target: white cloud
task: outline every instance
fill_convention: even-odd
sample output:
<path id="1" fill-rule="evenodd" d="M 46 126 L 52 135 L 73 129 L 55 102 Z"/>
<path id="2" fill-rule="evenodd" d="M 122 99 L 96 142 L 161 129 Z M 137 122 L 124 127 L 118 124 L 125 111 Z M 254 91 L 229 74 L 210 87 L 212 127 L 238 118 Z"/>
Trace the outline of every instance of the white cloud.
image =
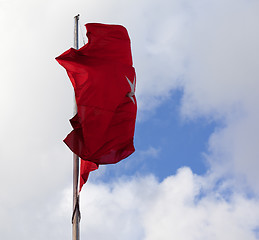
<path id="1" fill-rule="evenodd" d="M 259 151 L 257 144 L 259 140 L 259 130 L 258 126 L 259 110 L 257 103 L 258 99 L 257 87 L 258 88 L 259 71 L 258 64 L 259 36 L 258 27 L 259 17 L 257 13 L 259 9 L 259 5 L 257 1 L 210 1 L 210 5 L 204 1 L 192 4 L 194 16 L 192 26 L 188 32 L 190 39 L 188 49 L 189 62 L 185 77 L 184 88 L 184 93 L 182 103 L 182 115 L 186 118 L 194 119 L 197 117 L 206 117 L 223 123 L 224 127 L 216 130 L 210 140 L 210 152 L 208 157 L 213 169 L 217 172 L 221 171 L 225 174 L 235 174 L 240 175 L 246 179 L 253 190 L 258 191 L 257 181 L 259 180 L 257 175 Z"/>
<path id="2" fill-rule="evenodd" d="M 117 179 L 112 183 L 102 183 L 96 184 L 88 182 L 81 193 L 81 238 L 116 240 L 125 239 L 149 240 L 168 239 L 191 240 L 220 239 L 255 240 L 259 219 L 259 204 L 258 199 L 250 198 L 235 190 L 235 185 L 230 184 L 219 184 L 212 175 L 200 176 L 193 174 L 189 168 L 183 168 L 178 170 L 177 174 L 168 177 L 160 183 L 154 176 L 123 178 Z M 12 239 L 27 239 L 32 237 L 36 239 L 71 239 L 72 190 L 69 186 L 63 193 L 58 189 L 49 195 L 35 197 L 25 202 L 12 205 L 1 205 L 1 238 Z"/>
<path id="3" fill-rule="evenodd" d="M 167 239 L 192 240 L 197 239 L 201 240 L 209 239 L 216 240 L 220 239 L 255 240 L 256 236 L 254 230 L 258 227 L 259 213 L 258 200 L 252 199 L 232 190 L 232 185 L 228 186 L 217 184 L 210 175 L 201 177 L 193 174 L 189 168 L 181 168 L 176 175 L 170 176 L 160 183 L 152 176 L 134 178 L 125 180 L 125 178 L 110 184 L 93 184 L 89 182 L 81 194 L 81 206 L 82 216 L 81 229 L 83 238 L 106 239 L 133 239 L 150 240 Z M 70 194 L 71 190 L 68 190 L 69 194 L 64 201 L 70 201 Z"/>
<path id="4" fill-rule="evenodd" d="M 186 80 L 184 87 L 185 92 L 183 104 L 183 114 L 188 115 L 211 114 L 213 115 L 218 114 L 224 116 L 230 114 L 233 107 L 242 108 L 253 103 L 258 83 L 259 74 L 257 57 L 259 34 L 257 30 L 258 25 L 258 16 L 257 12 L 259 7 L 258 2 L 252 1 L 230 1 L 210 1 L 209 5 L 202 1 L 198 4 L 193 5 L 195 16 L 193 20 L 192 27 L 188 32 L 190 39 L 188 53 L 190 60 Z"/>
<path id="5" fill-rule="evenodd" d="M 150 157 L 157 158 L 159 153 L 161 149 L 150 146 L 147 150 L 145 150 L 139 151 L 140 156 L 138 157 L 141 158 L 139 159 L 146 158 Z"/>

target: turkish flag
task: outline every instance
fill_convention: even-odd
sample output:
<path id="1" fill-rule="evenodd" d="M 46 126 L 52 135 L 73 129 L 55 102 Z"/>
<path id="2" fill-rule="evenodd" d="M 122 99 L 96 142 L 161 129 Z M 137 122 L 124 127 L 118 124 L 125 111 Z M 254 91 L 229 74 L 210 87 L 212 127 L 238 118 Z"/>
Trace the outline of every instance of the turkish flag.
<path id="1" fill-rule="evenodd" d="M 66 70 L 74 88 L 77 107 L 77 114 L 70 120 L 73 130 L 65 139 L 64 141 L 71 150 L 81 158 L 80 189 L 87 179 L 90 171 L 97 169 L 99 164 L 110 164 L 115 163 L 127 157 L 135 151 L 133 141 L 137 108 L 135 93 L 136 76 L 134 67 L 132 65 L 132 59 L 130 41 L 127 31 L 123 26 L 117 25 L 110 25 L 94 23 L 85 24 L 87 31 L 88 43 L 78 50 L 71 48 L 55 59 L 66 69 Z"/>

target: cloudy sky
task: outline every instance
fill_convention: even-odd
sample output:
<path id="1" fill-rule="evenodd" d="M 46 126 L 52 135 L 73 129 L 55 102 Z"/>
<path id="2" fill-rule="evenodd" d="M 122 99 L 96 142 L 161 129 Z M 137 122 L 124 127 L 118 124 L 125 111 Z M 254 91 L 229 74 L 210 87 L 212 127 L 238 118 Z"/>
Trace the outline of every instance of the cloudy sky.
<path id="1" fill-rule="evenodd" d="M 259 93 L 259 4 L 258 0 L 161 0 L 157 1 L 81 0 L 68 1 L 54 0 L 0 0 L 0 29 L 1 33 L 0 56 L 1 75 L 0 100 L 1 117 L 0 134 L 0 190 L 0 239 L 71 240 L 72 189 L 72 154 L 62 141 L 71 129 L 68 121 L 73 115 L 73 89 L 64 70 L 54 59 L 73 45 L 73 17 L 80 12 L 80 45 L 85 34 L 84 23 L 91 22 L 122 24 L 127 28 L 132 42 L 132 49 L 137 78 L 138 115 L 135 138 L 136 152 L 127 159 L 115 165 L 103 167 L 91 174 L 89 181 L 83 188 L 81 196 L 81 239 L 110 240 L 208 240 L 252 240 L 259 239 L 259 125 Z"/>

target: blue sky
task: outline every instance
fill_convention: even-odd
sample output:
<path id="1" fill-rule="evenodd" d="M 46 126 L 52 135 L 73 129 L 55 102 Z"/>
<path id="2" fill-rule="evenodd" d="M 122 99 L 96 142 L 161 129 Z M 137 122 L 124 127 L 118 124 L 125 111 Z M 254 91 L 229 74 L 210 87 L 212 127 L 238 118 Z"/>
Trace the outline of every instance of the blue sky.
<path id="1" fill-rule="evenodd" d="M 0 100 L 1 118 L 0 133 L 1 187 L 0 204 L 0 239 L 22 239 L 71 239 L 72 177 L 72 154 L 62 141 L 71 130 L 69 120 L 73 115 L 74 96 L 72 87 L 64 69 L 58 65 L 54 58 L 73 45 L 73 18 L 76 14 L 81 13 L 80 23 L 95 22 L 121 24 L 127 27 L 132 43 L 133 57 L 137 75 L 138 118 L 135 137 L 136 152 L 128 158 L 113 166 L 105 166 L 92 173 L 81 194 L 81 239 L 111 240 L 159 240 L 163 239 L 198 240 L 254 240 L 258 239 L 259 207 L 258 163 L 259 153 L 259 110 L 258 106 L 259 68 L 258 56 L 259 48 L 259 4 L 257 0 L 202 0 L 120 1 L 116 0 L 34 1 L 30 0 L 18 1 L 9 0 L 0 2 L 1 46 L 1 77 Z"/>
<path id="2" fill-rule="evenodd" d="M 190 122 L 185 122 L 180 115 L 179 107 L 182 94 L 176 91 L 170 99 L 169 99 L 157 109 L 154 115 L 147 121 L 137 123 L 136 138 L 136 148 L 138 145 L 140 149 L 147 149 L 150 147 L 154 147 L 158 149 L 158 153 L 153 161 L 151 160 L 150 168 L 161 178 L 164 178 L 173 173 L 181 166 L 190 166 L 194 172 L 198 174 L 202 174 L 206 172 L 206 162 L 202 154 L 207 151 L 207 143 L 210 135 L 213 131 L 216 125 L 205 119 L 200 119 Z M 145 164 L 149 165 L 149 158 Z"/>

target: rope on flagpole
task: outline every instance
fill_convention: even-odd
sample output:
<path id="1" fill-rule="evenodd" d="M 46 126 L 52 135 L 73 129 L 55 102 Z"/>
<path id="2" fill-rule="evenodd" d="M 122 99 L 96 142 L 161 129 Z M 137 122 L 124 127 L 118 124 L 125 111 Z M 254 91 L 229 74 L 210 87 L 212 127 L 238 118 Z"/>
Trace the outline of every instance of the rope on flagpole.
<path id="1" fill-rule="evenodd" d="M 74 218 L 77 211 L 78 211 L 79 223 L 81 219 L 81 216 L 79 204 L 79 196 L 77 196 L 76 204 L 75 204 L 72 216 L 72 224 L 74 224 Z"/>
<path id="2" fill-rule="evenodd" d="M 80 20 L 79 19 L 80 32 L 83 43 L 84 46 L 86 43 L 85 38 L 83 34 L 82 25 Z"/>

